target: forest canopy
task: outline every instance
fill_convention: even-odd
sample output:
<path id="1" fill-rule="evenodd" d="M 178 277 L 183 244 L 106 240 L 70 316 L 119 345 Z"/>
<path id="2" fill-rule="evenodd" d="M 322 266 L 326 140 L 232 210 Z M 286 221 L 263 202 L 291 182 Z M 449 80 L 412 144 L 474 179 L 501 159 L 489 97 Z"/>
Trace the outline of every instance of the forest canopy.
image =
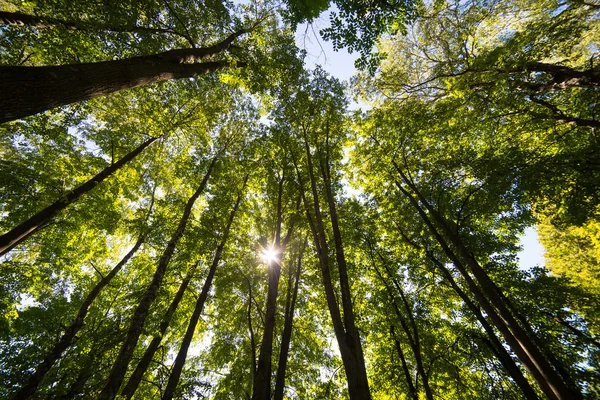
<path id="1" fill-rule="evenodd" d="M 224 1 L 0 0 L 0 397 L 14 399 L 412 399 L 600 399 L 600 66 L 600 4 L 595 0 L 482 0 L 421 2 L 398 0 Z M 295 30 L 329 9 L 330 23 L 320 34 L 335 47 L 357 53 L 358 74 L 344 83 L 320 67 L 306 68 L 306 51 L 295 44 Z M 520 241 L 526 228 L 535 228 L 546 251 L 544 266 L 519 263 Z"/>

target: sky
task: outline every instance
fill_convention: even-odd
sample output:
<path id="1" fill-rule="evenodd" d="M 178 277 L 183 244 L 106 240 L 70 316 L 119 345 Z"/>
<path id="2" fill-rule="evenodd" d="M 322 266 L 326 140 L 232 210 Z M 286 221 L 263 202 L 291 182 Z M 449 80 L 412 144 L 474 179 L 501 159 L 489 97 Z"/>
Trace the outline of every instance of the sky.
<path id="1" fill-rule="evenodd" d="M 319 34 L 319 30 L 329 26 L 329 10 L 321 15 L 319 19 L 310 25 L 304 24 L 300 25 L 296 32 L 296 44 L 299 48 L 307 51 L 306 64 L 309 69 L 313 69 L 317 65 L 321 65 L 329 74 L 342 80 L 348 80 L 355 74 L 354 60 L 359 57 L 357 53 L 350 54 L 344 49 L 338 51 L 334 51 L 331 43 L 324 40 Z M 521 237 L 520 245 L 522 249 L 518 254 L 519 262 L 519 268 L 525 270 L 537 265 L 541 266 L 544 265 L 544 249 L 539 241 L 537 233 L 534 227 L 526 228 L 525 233 Z"/>

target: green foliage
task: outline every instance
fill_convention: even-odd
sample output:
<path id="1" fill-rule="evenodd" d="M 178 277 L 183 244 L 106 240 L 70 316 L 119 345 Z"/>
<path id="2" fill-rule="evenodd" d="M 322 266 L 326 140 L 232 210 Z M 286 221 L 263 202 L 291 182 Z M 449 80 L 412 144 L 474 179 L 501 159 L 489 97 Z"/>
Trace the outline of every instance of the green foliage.
<path id="1" fill-rule="evenodd" d="M 285 399 L 350 398 L 331 318 L 311 223 L 316 205 L 321 209 L 328 261 L 334 267 L 338 256 L 328 197 L 330 189 L 338 217 L 355 320 L 363 349 L 373 399 L 428 398 L 425 381 L 434 399 L 526 398 L 497 356 L 498 350 L 468 303 L 481 306 L 424 217 L 437 214 L 501 290 L 511 311 L 546 356 L 565 370 L 586 398 L 597 398 L 600 388 L 598 178 L 598 7 L 584 2 L 524 1 L 407 3 L 335 1 L 331 28 L 324 32 L 337 48 L 346 47 L 361 54 L 360 66 L 373 73 L 356 77 L 354 91 L 373 107 L 350 116 L 344 85 L 320 69 L 306 73 L 289 28 L 270 11 L 273 4 L 181 1 L 41 1 L 0 3 L 2 9 L 46 17 L 46 27 L 5 26 L 0 27 L 0 64 L 32 66 L 109 60 L 214 43 L 240 27 L 253 27 L 222 57 L 245 63 L 244 68 L 125 91 L 0 125 L 0 227 L 3 233 L 61 197 L 150 137 L 161 138 L 0 260 L 0 397 L 10 397 L 23 385 L 73 319 L 84 298 L 145 232 L 145 243 L 93 303 L 76 339 L 40 382 L 35 398 L 94 398 L 103 387 L 137 307 L 186 204 L 214 157 L 218 158 L 205 192 L 198 200 L 151 309 L 127 373 L 127 379 L 152 339 L 184 277 L 197 264 L 188 288 L 134 397 L 140 399 L 160 398 L 193 309 L 246 173 L 248 182 L 175 395 L 180 398 L 249 399 L 263 329 L 268 275 L 259 251 L 273 242 L 279 184 L 282 179 L 282 237 L 294 226 L 282 259 L 273 348 L 273 371 L 277 370 L 288 287 L 306 238 L 286 376 Z M 537 223 L 548 265 L 522 270 L 517 262 L 521 232 Z M 330 2 L 289 2 L 280 11 L 292 25 L 315 18 Z M 543 393 L 495 327 L 491 331 L 537 393 Z M 411 182 L 431 209 L 420 214 L 404 190 Z M 335 300 L 341 302 L 340 270 L 331 268 Z M 380 39 L 378 54 L 370 51 Z"/>

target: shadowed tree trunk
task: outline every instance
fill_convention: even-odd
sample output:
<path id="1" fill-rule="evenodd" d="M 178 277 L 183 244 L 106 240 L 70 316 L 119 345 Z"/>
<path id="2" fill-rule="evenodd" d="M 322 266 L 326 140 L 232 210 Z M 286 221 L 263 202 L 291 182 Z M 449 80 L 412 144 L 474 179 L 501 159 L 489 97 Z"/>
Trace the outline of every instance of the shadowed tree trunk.
<path id="1" fill-rule="evenodd" d="M 290 227 L 282 245 L 281 240 L 282 210 L 282 204 L 283 186 L 285 181 L 285 177 L 283 174 L 279 181 L 278 187 L 277 210 L 277 218 L 275 230 L 275 240 L 270 250 L 276 253 L 276 258 L 268 261 L 267 269 L 268 275 L 268 288 L 266 309 L 265 316 L 265 322 L 256 373 L 254 379 L 252 400 L 269 400 L 271 396 L 272 349 L 273 345 L 273 335 L 275 330 L 278 287 L 284 250 L 291 237 L 293 226 Z"/>
<path id="2" fill-rule="evenodd" d="M 256 351 L 255 336 L 252 321 L 252 306 L 253 298 L 251 281 L 248 277 L 244 275 L 248 285 L 248 289 L 249 293 L 248 300 L 247 319 L 248 323 L 250 339 L 251 351 L 251 367 L 252 381 L 254 381 L 256 374 L 256 359 L 257 361 Z"/>
<path id="3" fill-rule="evenodd" d="M 293 327 L 293 321 L 297 297 L 298 293 L 303 255 L 307 245 L 307 238 L 306 238 L 298 256 L 298 263 L 295 276 L 294 286 L 292 292 L 292 269 L 289 268 L 285 318 L 281 342 L 281 346 L 278 365 L 274 395 L 274 400 L 283 400 L 287 362 Z"/>
<path id="4" fill-rule="evenodd" d="M 389 297 L 389 301 L 407 338 L 408 343 L 413 353 L 416 362 L 417 372 L 421 378 L 427 399 L 433 400 L 433 395 L 429 383 L 428 375 L 425 370 L 422 355 L 420 337 L 418 328 L 414 319 L 412 307 L 410 306 L 401 286 L 393 279 L 383 257 L 379 255 L 382 262 L 390 277 L 386 278 L 381 274 L 373 259 L 373 265 L 376 272 L 385 287 Z M 401 312 L 396 302 L 396 292 L 399 296 L 405 309 L 405 313 Z M 395 293 L 387 280 L 391 280 L 396 288 Z"/>
<path id="5" fill-rule="evenodd" d="M 237 211 L 242 200 L 245 187 L 248 179 L 248 175 L 246 175 L 242 187 L 228 219 L 221 241 L 217 247 L 214 256 L 213 261 L 204 284 L 200 295 L 197 300 L 184 337 L 182 340 L 178 354 L 172 367 L 168 382 L 163 395 L 162 400 L 172 400 L 176 389 L 186 360 L 189 347 L 192 341 L 195 330 L 210 290 L 215 273 L 229 235 L 230 229 Z"/>
<path id="6" fill-rule="evenodd" d="M 363 352 L 359 333 L 355 323 L 353 306 L 342 239 L 338 221 L 335 199 L 332 190 L 332 186 L 329 162 L 329 149 L 327 142 L 325 151 L 326 153 L 326 158 L 320 162 L 322 176 L 325 184 L 326 195 L 334 238 L 336 261 L 337 261 L 342 299 L 343 318 L 344 322 L 346 338 L 351 362 L 350 373 L 346 371 L 349 383 L 349 389 L 351 400 L 353 397 L 352 393 L 355 393 L 354 397 L 357 399 L 367 400 L 371 398 Z"/>
<path id="7" fill-rule="evenodd" d="M 60 212 L 91 190 L 136 157 L 147 147 L 160 137 L 153 137 L 142 144 L 115 163 L 106 168 L 102 171 L 52 204 L 37 213 L 8 232 L 0 236 L 0 256 L 7 253 L 20 243 L 39 230 Z"/>
<path id="8" fill-rule="evenodd" d="M 202 193 L 206 186 L 217 160 L 217 155 L 212 160 L 202 181 L 196 191 L 189 199 L 179 222 L 178 226 L 167 245 L 159 261 L 151 283 L 146 290 L 140 302 L 133 315 L 126 338 L 115 361 L 102 391 L 97 398 L 100 400 L 111 400 L 115 398 L 118 392 L 123 380 L 137 343 L 150 308 L 157 295 L 172 256 L 179 241 L 183 235 L 195 202 Z"/>
<path id="9" fill-rule="evenodd" d="M 390 330 L 391 336 L 394 342 L 396 351 L 401 362 L 402 368 L 403 373 L 408 386 L 410 395 L 413 400 L 418 400 L 418 394 L 414 385 L 412 376 L 408 368 L 405 356 L 400 343 L 396 336 L 395 330 L 393 325 L 391 325 Z"/>
<path id="10" fill-rule="evenodd" d="M 121 393 L 121 396 L 125 396 L 127 399 L 131 399 L 135 393 L 144 375 L 153 359 L 154 355 L 159 348 L 162 339 L 168 328 L 172 318 L 178 307 L 180 302 L 182 299 L 196 269 L 199 263 L 199 261 L 193 265 L 186 277 L 182 282 L 176 294 L 171 303 L 160 324 L 158 333 L 153 338 L 151 342 Z"/>
<path id="11" fill-rule="evenodd" d="M 529 337 L 510 312 L 500 294 L 500 290 L 493 282 L 466 248 L 460 239 L 450 228 L 445 220 L 429 203 L 414 184 L 398 166 L 394 161 L 394 166 L 404 182 L 417 197 L 418 201 L 398 182 L 395 183 L 399 190 L 408 198 L 430 230 L 432 234 L 464 277 L 470 289 L 477 298 L 481 305 L 517 355 L 534 377 L 546 395 L 552 399 L 580 399 L 581 395 L 568 387 L 557 372 L 552 367 L 541 351 Z M 429 217 L 422 208 L 419 202 L 423 204 L 443 233 L 457 250 L 456 254 L 451 250 L 445 238 L 437 231 Z M 473 281 L 470 275 L 462 266 L 462 259 L 473 275 L 477 283 Z"/>
<path id="12" fill-rule="evenodd" d="M 29 67 L 15 66 L 0 66 L 0 93 L 0 123 L 18 119 L 57 107 L 106 95 L 121 90 L 148 85 L 159 82 L 174 79 L 189 78 L 209 73 L 230 66 L 227 62 L 216 61 L 201 62 L 228 49 L 235 39 L 249 31 L 241 30 L 232 34 L 222 41 L 212 46 L 201 48 L 175 49 L 156 54 L 111 61 L 54 66 Z M 244 66 L 241 62 L 236 66 Z"/>
<path id="13" fill-rule="evenodd" d="M 14 400 L 22 400 L 30 398 L 35 392 L 38 386 L 44 378 L 47 373 L 58 359 L 62 356 L 63 352 L 71 345 L 76 335 L 84 325 L 84 320 L 88 312 L 91 305 L 100 293 L 111 281 L 141 246 L 144 240 L 144 235 L 142 233 L 133 247 L 111 271 L 108 275 L 102 278 L 89 293 L 82 304 L 74 320 L 61 337 L 54 345 L 52 349 L 46 354 L 42 362 L 37 367 L 35 372 L 28 380 L 25 384 L 13 397 Z"/>
<path id="14" fill-rule="evenodd" d="M 331 187 L 331 182 L 328 170 L 328 160 L 322 160 L 326 165 L 320 165 L 326 191 L 326 198 L 330 213 L 330 217 L 333 229 L 342 299 L 343 319 L 331 277 L 329 254 L 329 249 L 319 202 L 319 196 L 310 147 L 304 131 L 304 144 L 307 160 L 307 171 L 309 175 L 311 193 L 313 202 L 312 207 L 307 199 L 301 174 L 298 168 L 296 157 L 292 153 L 307 217 L 317 251 L 327 303 L 343 363 L 348 385 L 348 390 L 351 400 L 370 400 L 371 398 L 361 342 L 354 321 L 354 314 L 340 232 L 337 217 L 335 202 Z M 313 220 L 311 213 L 311 207 L 315 215 Z"/>
<path id="15" fill-rule="evenodd" d="M 427 256 L 442 274 L 454 290 L 473 313 L 487 334 L 491 348 L 503 366 L 519 387 L 528 400 L 538 400 L 539 398 L 537 394 L 500 341 L 492 327 L 484 317 L 480 309 L 467 295 L 460 287 L 450 272 L 434 255 L 430 250 L 427 250 L 410 239 L 402 230 L 398 228 L 400 234 L 405 241 L 419 251 L 424 251 Z M 464 266 L 460 268 L 464 269 Z"/>

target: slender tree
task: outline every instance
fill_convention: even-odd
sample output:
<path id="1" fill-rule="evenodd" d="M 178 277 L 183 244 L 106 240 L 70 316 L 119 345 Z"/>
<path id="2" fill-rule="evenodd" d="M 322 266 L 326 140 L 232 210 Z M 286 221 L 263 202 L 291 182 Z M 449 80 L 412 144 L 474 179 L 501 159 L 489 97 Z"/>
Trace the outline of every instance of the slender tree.
<path id="1" fill-rule="evenodd" d="M 306 194 L 302 177 L 296 163 L 297 173 L 307 217 L 312 233 L 319 260 L 326 298 L 336 337 L 342 358 L 347 379 L 349 393 L 352 399 L 371 399 L 370 394 L 362 346 L 354 320 L 354 314 L 341 238 L 333 195 L 329 181 L 325 180 L 325 185 L 327 189 L 327 203 L 330 209 L 331 223 L 334 227 L 334 231 L 336 250 L 336 257 L 338 264 L 340 285 L 342 289 L 342 307 L 344 311 L 343 318 L 332 281 L 329 256 L 329 246 L 324 226 L 318 191 L 317 182 L 310 149 L 306 136 L 304 136 L 304 145 L 311 192 L 313 201 L 311 205 Z M 323 168 L 324 178 L 327 178 L 326 167 Z"/>
<path id="2" fill-rule="evenodd" d="M 274 396 L 274 400 L 283 400 L 285 384 L 286 371 L 293 326 L 294 315 L 298 293 L 302 266 L 302 259 L 308 243 L 308 237 L 306 237 L 298 255 L 296 271 L 294 277 L 291 266 L 288 269 L 288 282 L 284 322 L 284 327 L 281 339 L 280 351 L 278 360 Z M 293 290 L 292 288 L 293 281 Z"/>
<path id="3" fill-rule="evenodd" d="M 191 214 L 193 206 L 205 189 L 214 167 L 219 157 L 215 156 L 211 160 L 207 170 L 198 188 L 188 200 L 178 225 L 175 231 L 171 237 L 160 258 L 151 282 L 145 292 L 132 317 L 125 341 L 121 347 L 119 354 L 112 367 L 103 389 L 99 395 L 99 399 L 106 400 L 115 398 L 123 381 L 126 370 L 132 357 L 144 324 L 152 304 L 157 295 L 170 261 L 181 238 L 184 234 L 186 226 Z"/>
<path id="4" fill-rule="evenodd" d="M 271 383 L 273 340 L 273 335 L 275 330 L 277 305 L 278 288 L 284 251 L 291 237 L 293 230 L 293 224 L 290 224 L 287 234 L 283 241 L 281 239 L 281 231 L 283 219 L 282 212 L 282 199 L 285 180 L 285 170 L 282 174 L 278 184 L 277 205 L 275 233 L 273 243 L 267 251 L 271 253 L 267 260 L 268 286 L 264 329 L 253 387 L 253 400 L 269 400 L 271 397 Z"/>
<path id="5" fill-rule="evenodd" d="M 132 248 L 110 272 L 98 282 L 88 294 L 80 307 L 76 316 L 71 324 L 66 328 L 64 333 L 45 356 L 42 362 L 37 367 L 34 372 L 23 386 L 13 397 L 14 400 L 22 400 L 27 399 L 34 395 L 37 388 L 44 378 L 44 377 L 64 352 L 73 342 L 77 334 L 84 325 L 84 321 L 90 307 L 103 288 L 107 286 L 111 281 L 140 248 L 144 241 L 146 233 L 144 231 L 140 236 Z"/>
<path id="6" fill-rule="evenodd" d="M 231 226 L 242 200 L 249 174 L 244 177 L 243 184 L 226 224 L 221 240 L 216 249 L 211 266 L 206 279 L 202 288 L 201 293 L 196 302 L 194 310 L 190 318 L 187 329 L 169 376 L 168 382 L 162 397 L 163 400 L 172 400 L 179 381 L 187 356 L 188 351 L 194 335 L 197 324 L 208 296 L 217 267 L 221 259 L 223 251 L 228 239 Z"/>
<path id="7" fill-rule="evenodd" d="M 55 202 L 48 206 L 0 237 L 0 256 L 7 253 L 30 236 L 41 229 L 59 213 L 113 174 L 131 161 L 147 147 L 161 137 L 152 137 L 146 141 L 115 163 L 107 167 L 102 171 Z"/>
<path id="8" fill-rule="evenodd" d="M 164 315 L 159 327 L 157 334 L 155 334 L 131 376 L 129 378 L 125 386 L 120 394 L 128 399 L 131 399 L 135 393 L 154 356 L 160 345 L 162 340 L 181 301 L 197 267 L 200 261 L 196 261 L 182 282 L 169 307 Z"/>
<path id="9" fill-rule="evenodd" d="M 444 219 L 429 203 L 416 186 L 399 167 L 396 163 L 395 167 L 412 194 L 397 183 L 397 186 L 402 193 L 407 196 L 444 250 L 458 268 L 482 306 L 494 321 L 496 326 L 531 373 L 548 397 L 558 399 L 568 399 L 581 398 L 580 394 L 568 387 L 558 373 L 551 365 L 508 309 L 501 295 L 499 294 L 500 290 L 488 276 L 455 233 L 453 233 Z M 423 205 L 446 236 L 456 248 L 457 254 L 452 251 L 445 239 L 438 231 L 418 202 Z M 465 269 L 461 269 L 463 259 L 478 283 L 476 283 Z M 413 194 L 419 199 L 414 199 Z"/>

